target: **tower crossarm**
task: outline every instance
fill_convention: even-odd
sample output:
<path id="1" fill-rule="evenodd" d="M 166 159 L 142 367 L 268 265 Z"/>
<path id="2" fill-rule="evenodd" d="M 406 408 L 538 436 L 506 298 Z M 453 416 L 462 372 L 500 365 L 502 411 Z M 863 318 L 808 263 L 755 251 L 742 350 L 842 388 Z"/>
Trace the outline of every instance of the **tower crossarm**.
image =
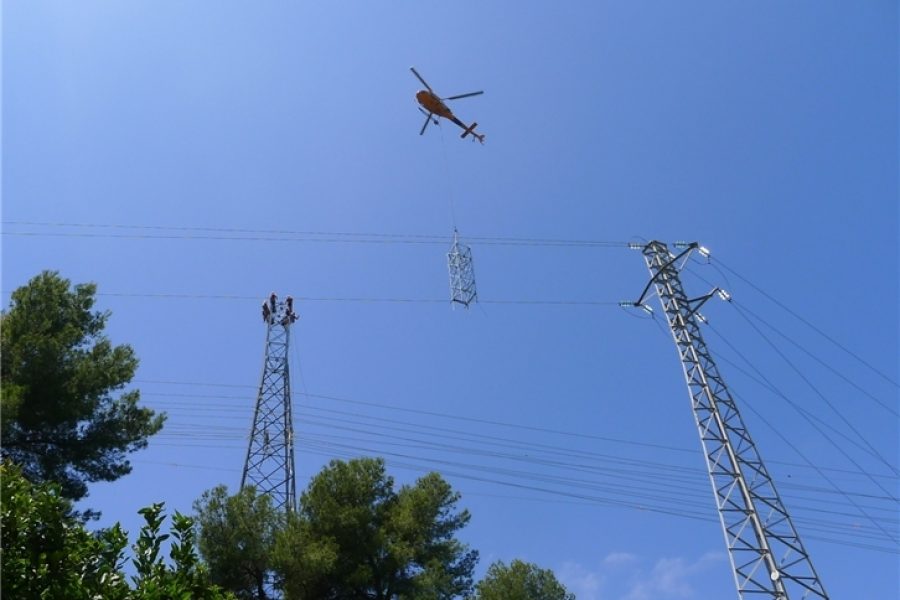
<path id="1" fill-rule="evenodd" d="M 713 293 L 693 300 L 689 299 L 682 286 L 678 261 L 684 254 L 672 255 L 665 244 L 655 241 L 643 247 L 642 251 L 673 337 L 685 375 L 696 425 L 698 429 L 739 596 L 742 600 L 761 597 L 784 600 L 792 598 L 828 598 L 808 555 L 729 391 L 702 336 L 697 312 L 698 300 L 706 301 Z M 686 251 L 697 247 L 694 243 Z"/>

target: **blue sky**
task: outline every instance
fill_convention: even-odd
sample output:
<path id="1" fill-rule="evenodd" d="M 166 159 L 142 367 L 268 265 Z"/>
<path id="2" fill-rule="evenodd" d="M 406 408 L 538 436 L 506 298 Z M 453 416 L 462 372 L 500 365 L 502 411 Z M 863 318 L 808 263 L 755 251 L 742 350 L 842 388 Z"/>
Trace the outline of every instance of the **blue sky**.
<path id="1" fill-rule="evenodd" d="M 373 453 L 385 456 L 400 483 L 436 468 L 460 491 L 474 518 L 462 537 L 483 553 L 479 573 L 493 560 L 522 558 L 553 569 L 583 600 L 734 598 L 734 586 L 677 357 L 663 323 L 614 305 L 637 296 L 649 277 L 639 253 L 621 245 L 509 244 L 507 238 L 612 241 L 698 240 L 713 251 L 713 262 L 693 261 L 683 274 L 688 291 L 700 295 L 717 285 L 730 290 L 736 303 L 709 302 L 705 334 L 831 597 L 857 597 L 861 580 L 873 598 L 897 594 L 897 470 L 898 292 L 897 7 L 895 2 L 652 2 L 530 3 L 423 3 L 37 2 L 3 4 L 2 299 L 42 269 L 55 269 L 76 282 L 97 281 L 113 341 L 133 345 L 142 361 L 136 382 L 147 405 L 169 412 L 168 426 L 134 461 L 130 477 L 92 487 L 87 504 L 136 531 L 138 508 L 156 500 L 185 512 L 206 488 L 239 483 L 265 334 L 257 306 L 272 290 L 299 298 L 292 362 L 299 487 L 331 458 Z M 477 121 L 487 144 L 465 143 L 447 123 L 420 136 L 413 64 L 443 96 L 484 89 L 485 95 L 453 104 L 462 121 Z M 471 246 L 481 303 L 468 310 L 450 309 L 445 257 L 454 225 Z"/>

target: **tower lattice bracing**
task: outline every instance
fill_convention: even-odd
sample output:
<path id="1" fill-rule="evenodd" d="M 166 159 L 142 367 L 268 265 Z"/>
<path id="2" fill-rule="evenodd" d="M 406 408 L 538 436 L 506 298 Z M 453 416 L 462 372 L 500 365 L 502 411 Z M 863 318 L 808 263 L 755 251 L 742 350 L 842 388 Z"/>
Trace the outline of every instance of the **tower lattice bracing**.
<path id="1" fill-rule="evenodd" d="M 477 301 L 477 296 L 471 250 L 467 245 L 460 243 L 458 233 L 454 231 L 453 242 L 448 257 L 448 264 L 450 280 L 451 303 L 459 303 L 466 307 Z"/>
<path id="2" fill-rule="evenodd" d="M 271 496 L 273 506 L 280 510 L 291 511 L 296 510 L 296 492 L 290 380 L 288 361 L 291 325 L 298 318 L 294 312 L 292 297 L 281 302 L 273 292 L 268 301 L 263 303 L 262 314 L 267 329 L 263 372 L 259 388 L 245 463 L 240 487 L 254 486 L 258 492 Z"/>
<path id="3" fill-rule="evenodd" d="M 697 310 L 713 293 L 690 300 L 682 287 L 679 262 L 686 259 L 698 245 L 693 243 L 675 257 L 663 243 L 654 241 L 643 247 L 642 252 L 652 277 L 640 300 L 635 304 L 641 304 L 651 286 L 655 287 L 674 339 L 687 383 L 696 424 L 698 428 L 739 595 L 742 600 L 753 598 L 791 599 L 828 597 L 783 503 L 701 334 Z"/>

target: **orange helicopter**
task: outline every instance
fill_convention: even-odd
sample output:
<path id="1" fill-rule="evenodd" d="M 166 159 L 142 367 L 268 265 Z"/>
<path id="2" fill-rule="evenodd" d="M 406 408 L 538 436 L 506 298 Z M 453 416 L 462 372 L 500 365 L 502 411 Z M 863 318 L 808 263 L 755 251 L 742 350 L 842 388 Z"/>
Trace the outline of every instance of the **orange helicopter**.
<path id="1" fill-rule="evenodd" d="M 426 119 L 420 131 L 420 136 L 424 133 L 429 123 L 440 124 L 434 115 L 450 120 L 464 130 L 460 138 L 465 138 L 470 134 L 483 145 L 485 136 L 474 132 L 477 122 L 473 122 L 471 126 L 467 126 L 452 113 L 444 102 L 448 100 L 454 100 L 484 94 L 480 91 L 443 98 L 439 97 L 417 71 L 414 67 L 410 67 L 411 71 L 420 82 L 425 86 L 426 90 L 421 90 L 416 93 L 416 99 L 421 106 L 419 110 L 426 115 Z"/>

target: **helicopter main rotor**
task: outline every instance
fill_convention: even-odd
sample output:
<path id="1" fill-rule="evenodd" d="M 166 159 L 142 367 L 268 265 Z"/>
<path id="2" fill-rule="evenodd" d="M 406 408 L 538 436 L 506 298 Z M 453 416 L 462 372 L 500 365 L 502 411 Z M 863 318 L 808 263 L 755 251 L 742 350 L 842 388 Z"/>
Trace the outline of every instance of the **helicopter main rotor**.
<path id="1" fill-rule="evenodd" d="M 480 95 L 484 93 L 484 91 L 479 91 L 447 97 L 443 98 L 439 97 L 424 79 L 416 70 L 414 67 L 410 67 L 410 70 L 414 75 L 425 87 L 428 91 L 436 97 L 444 101 L 449 100 L 454 100 L 469 97 Z"/>

